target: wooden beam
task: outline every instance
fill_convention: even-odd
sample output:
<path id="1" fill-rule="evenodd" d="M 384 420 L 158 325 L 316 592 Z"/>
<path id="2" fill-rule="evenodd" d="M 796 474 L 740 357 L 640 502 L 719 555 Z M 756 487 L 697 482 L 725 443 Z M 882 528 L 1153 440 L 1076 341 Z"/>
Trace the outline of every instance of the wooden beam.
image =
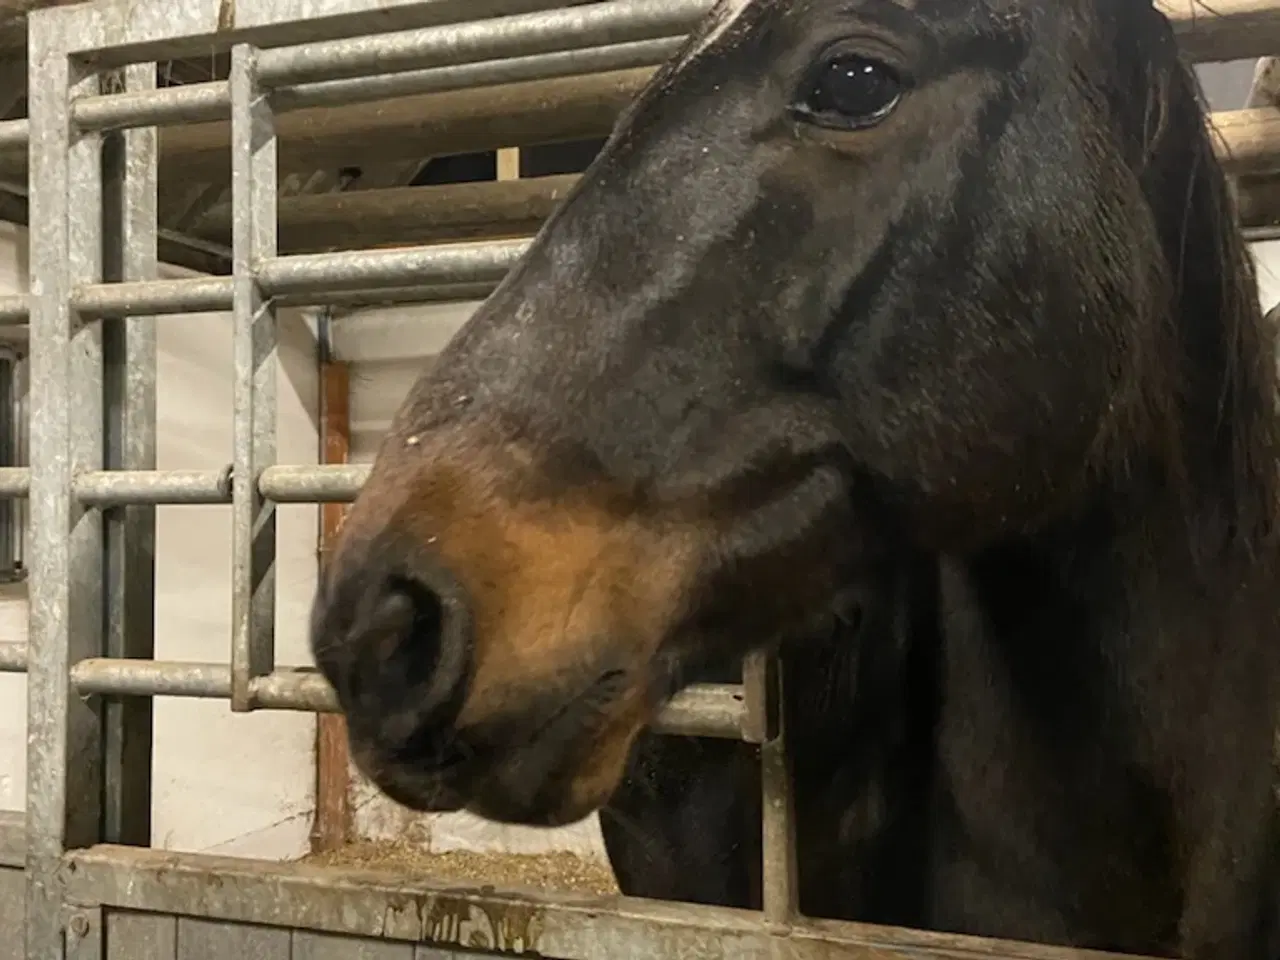
<path id="1" fill-rule="evenodd" d="M 317 714 L 316 721 L 316 762 L 315 813 L 310 838 L 313 853 L 337 850 L 351 841 L 353 824 L 350 797 L 350 757 L 346 722 L 341 714 Z M 349 369 L 346 363 L 326 359 L 321 362 L 320 454 L 322 464 L 346 464 L 349 458 L 350 417 L 349 408 Z M 322 574 L 345 517 L 346 504 L 326 503 L 320 506 L 319 561 Z"/>
<path id="2" fill-rule="evenodd" d="M 1225 61 L 1267 56 L 1280 49 L 1280 5 L 1274 0 L 1157 0 L 1156 5 L 1170 20 L 1184 55 L 1193 62 Z"/>
<path id="3" fill-rule="evenodd" d="M 578 175 L 558 175 L 538 178 L 368 190 L 358 190 L 281 198 L 278 208 L 278 233 L 280 253 L 287 254 L 533 235 L 578 180 Z M 232 210 L 228 203 L 213 210 L 188 231 L 209 243 L 228 244 L 231 232 Z"/>

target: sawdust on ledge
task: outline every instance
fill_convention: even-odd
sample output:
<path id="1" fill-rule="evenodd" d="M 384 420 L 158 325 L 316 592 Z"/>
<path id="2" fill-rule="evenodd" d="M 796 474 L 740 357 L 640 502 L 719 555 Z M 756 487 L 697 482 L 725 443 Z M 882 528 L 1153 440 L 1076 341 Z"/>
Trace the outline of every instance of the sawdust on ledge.
<path id="1" fill-rule="evenodd" d="M 489 885 L 499 888 L 526 888 L 605 895 L 613 895 L 619 892 L 614 876 L 606 863 L 567 852 L 536 854 L 479 853 L 470 851 L 428 852 L 412 845 L 390 841 L 358 841 L 334 851 L 312 854 L 301 859 L 303 863 L 319 866 L 396 872 L 478 887 Z"/>

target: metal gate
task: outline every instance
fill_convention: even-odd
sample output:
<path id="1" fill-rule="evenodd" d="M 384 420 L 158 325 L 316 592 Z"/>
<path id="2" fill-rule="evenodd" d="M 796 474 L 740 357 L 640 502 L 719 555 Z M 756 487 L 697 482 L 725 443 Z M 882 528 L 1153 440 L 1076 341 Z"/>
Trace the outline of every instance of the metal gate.
<path id="1" fill-rule="evenodd" d="M 0 122 L 0 152 L 29 149 L 31 295 L 0 299 L 0 323 L 30 322 L 30 469 L 0 468 L 0 497 L 30 498 L 30 643 L 0 645 L 0 670 L 27 671 L 29 692 L 28 809 L 24 817 L 0 813 L 0 957 L 20 956 L 23 929 L 26 960 L 193 960 L 197 958 L 423 960 L 469 955 L 533 954 L 570 960 L 746 960 L 977 954 L 1048 958 L 1079 952 L 802 919 L 795 913 L 789 794 L 781 732 L 770 718 L 778 681 L 767 661 L 751 662 L 742 687 L 701 687 L 683 694 L 662 718 L 668 730 L 753 740 L 764 755 L 765 914 L 637 900 L 550 896 L 535 898 L 254 860 L 163 853 L 149 848 L 152 695 L 228 698 L 232 710 L 333 710 L 331 693 L 315 672 L 276 669 L 273 652 L 275 503 L 352 499 L 367 472 L 361 467 L 297 467 L 275 463 L 276 308 L 285 303 L 335 302 L 373 289 L 494 283 L 524 250 L 525 240 L 352 253 L 278 256 L 276 243 L 277 113 L 300 108 L 656 64 L 710 6 L 709 0 L 613 0 L 560 9 L 548 0 L 94 0 L 30 17 L 29 120 Z M 163 663 L 154 661 L 154 504 L 230 503 L 233 532 L 233 623 L 228 664 Z M 155 326 L 169 313 L 231 310 L 234 329 L 234 463 L 224 471 L 156 471 Z M 157 280 L 157 125 L 229 118 L 232 131 L 234 275 L 171 281 Z M 1196 0 L 1166 0 L 1187 50 L 1196 60 L 1258 56 L 1280 47 L 1280 10 L 1272 0 L 1217 0 L 1203 11 Z M 212 49 L 232 52 L 230 80 L 156 90 L 154 60 Z M 1268 138 L 1247 123 L 1233 135 L 1256 155 Z"/>

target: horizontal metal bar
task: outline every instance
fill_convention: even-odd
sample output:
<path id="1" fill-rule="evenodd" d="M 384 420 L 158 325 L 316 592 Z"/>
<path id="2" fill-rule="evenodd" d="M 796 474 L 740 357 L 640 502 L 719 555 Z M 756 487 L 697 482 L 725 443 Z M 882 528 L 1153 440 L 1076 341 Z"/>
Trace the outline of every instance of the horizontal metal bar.
<path id="1" fill-rule="evenodd" d="M 701 684 L 686 688 L 669 702 L 655 722 L 654 729 L 665 734 L 714 738 L 741 739 L 746 715 L 744 691 L 740 684 Z"/>
<path id="2" fill-rule="evenodd" d="M 278 465 L 265 468 L 259 476 L 259 492 L 268 499 L 280 503 L 352 502 L 369 476 L 371 465 L 366 464 L 336 465 Z"/>
<path id="3" fill-rule="evenodd" d="M 88 97 L 77 100 L 72 106 L 72 117 L 82 131 L 100 131 L 141 126 L 208 122 L 227 118 L 230 110 L 229 87 L 224 80 L 202 83 L 178 85 L 158 89 Z"/>
<path id="4" fill-rule="evenodd" d="M 0 325 L 11 325 L 24 324 L 28 322 L 30 310 L 30 298 L 25 295 L 0 296 Z"/>
<path id="5" fill-rule="evenodd" d="M 922 960 L 937 958 L 978 957 L 1001 960 L 1122 960 L 1115 954 L 852 923 L 798 920 L 784 930 L 765 922 L 759 913 L 711 906 L 618 897 L 605 898 L 547 890 L 525 893 L 460 888 L 456 882 L 384 871 L 352 871 L 254 859 L 185 854 L 148 848 L 101 845 L 67 853 L 62 874 L 66 900 L 118 909 L 314 931 L 476 950 L 583 960 L 729 958 L 736 960 Z"/>
<path id="6" fill-rule="evenodd" d="M 230 667 L 226 664 L 95 658 L 80 661 L 70 670 L 73 684 L 81 695 L 162 696 L 229 700 L 231 688 Z M 662 713 L 653 726 L 661 732 L 681 735 L 739 739 L 745 711 L 740 685 L 696 685 L 681 692 Z M 255 704 L 263 709 L 290 710 L 310 712 L 336 712 L 338 708 L 331 688 L 319 673 L 309 668 L 278 668 L 273 674 L 253 679 L 252 691 Z"/>
<path id="7" fill-rule="evenodd" d="M 28 467 L 7 467 L 0 469 L 0 498 L 16 499 L 28 497 L 30 482 L 30 472 Z"/>
<path id="8" fill-rule="evenodd" d="M 664 37 L 655 39 L 539 55 L 499 59 L 412 71 L 281 87 L 273 92 L 272 103 L 278 113 L 309 108 L 347 106 L 372 101 L 435 93 L 440 93 L 649 67 L 664 62 L 682 46 L 683 37 Z"/>
<path id="9" fill-rule="evenodd" d="M 211 277 L 188 279 L 83 285 L 72 293 L 72 305 L 84 316 L 90 318 L 109 316 L 137 316 L 228 311 L 231 307 L 232 277 Z"/>
<path id="10" fill-rule="evenodd" d="M 115 471 L 94 471 L 81 474 L 75 480 L 75 490 L 82 504 L 100 507 L 130 504 L 210 504 L 229 503 L 232 469 L 230 465 L 219 470 Z M 263 496 L 280 503 L 351 502 L 368 476 L 370 466 L 366 464 L 348 465 L 284 465 L 268 467 L 259 475 L 259 488 Z M 0 498 L 22 498 L 29 494 L 30 468 L 0 468 Z"/>
<path id="11" fill-rule="evenodd" d="M 170 696 L 183 698 L 230 699 L 230 665 L 204 663 L 95 658 L 80 661 L 71 670 L 72 681 L 81 695 L 146 696 Z M 256 703 L 265 709 L 317 712 L 335 712 L 337 705 L 331 689 L 321 675 L 312 670 L 279 668 L 273 675 L 255 678 L 253 685 Z"/>
<path id="12" fill-rule="evenodd" d="M 291 83 L 319 82 L 371 74 L 382 74 L 545 53 L 670 36 L 690 30 L 711 9 L 712 0 L 613 0 L 565 8 L 395 33 L 367 36 L 263 51 L 259 62 L 263 85 L 275 87 Z"/>
<path id="13" fill-rule="evenodd" d="M 272 91 L 272 106 L 277 114 L 318 107 L 343 106 L 396 98 L 655 66 L 670 57 L 684 41 L 682 36 L 669 36 L 581 49 L 458 64 L 402 72 L 285 86 Z M 230 114 L 229 84 L 224 80 L 83 98 L 73 104 L 73 116 L 81 131 L 101 131 L 153 125 L 196 124 L 226 120 Z M 0 150 L 25 148 L 25 130 L 23 142 L 0 140 Z"/>
<path id="14" fill-rule="evenodd" d="M 0 814 L 0 867 L 21 869 L 25 866 L 26 854 L 26 818 L 24 812 L 3 810 Z"/>
<path id="15" fill-rule="evenodd" d="M 440 245 L 402 249 L 302 255 L 273 258 L 260 264 L 258 270 L 260 284 L 268 294 L 301 294 L 339 289 L 350 290 L 417 284 L 475 283 L 499 279 L 514 265 L 530 246 L 528 239 L 480 243 Z"/>
<path id="16" fill-rule="evenodd" d="M 27 671 L 28 653 L 28 644 L 24 642 L 2 641 L 0 645 L 0 673 L 23 673 Z"/>
<path id="17" fill-rule="evenodd" d="M 192 470 L 144 471 L 117 470 L 86 473 L 76 477 L 75 490 L 81 502 L 87 505 L 101 507 L 130 504 L 213 504 L 230 502 L 231 470 L 229 466 L 221 471 Z"/>
<path id="18" fill-rule="evenodd" d="M 5 121 L 0 121 L 0 149 L 25 149 L 29 141 L 29 121 L 25 118 Z"/>
<path id="19" fill-rule="evenodd" d="M 387 287 L 370 290 L 333 291 L 303 295 L 281 295 L 277 299 L 280 306 L 302 305 L 307 306 L 341 306 L 349 308 L 409 303 L 427 303 L 484 301 L 498 285 L 493 281 L 484 283 L 443 285 L 426 287 L 413 286 L 401 287 Z"/>

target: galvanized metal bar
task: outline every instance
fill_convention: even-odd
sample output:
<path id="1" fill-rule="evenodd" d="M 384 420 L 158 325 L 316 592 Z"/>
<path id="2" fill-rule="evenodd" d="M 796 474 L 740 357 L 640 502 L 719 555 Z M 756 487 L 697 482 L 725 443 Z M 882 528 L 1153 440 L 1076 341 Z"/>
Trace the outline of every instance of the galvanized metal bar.
<path id="1" fill-rule="evenodd" d="M 27 664 L 29 647 L 27 643 L 22 642 L 2 641 L 0 645 L 0 672 L 9 673 L 25 673 L 27 669 Z"/>
<path id="2" fill-rule="evenodd" d="M 28 322 L 30 311 L 30 298 L 26 295 L 10 295 L 8 296 L 0 296 L 0 326 L 9 326 L 21 324 Z"/>
<path id="3" fill-rule="evenodd" d="M 684 33 L 702 19 L 712 6 L 712 0 L 611 0 L 564 8 L 395 33 L 358 37 L 263 51 L 260 63 L 260 82 L 269 87 L 432 68 L 644 40 Z"/>
<path id="4" fill-rule="evenodd" d="M 656 65 L 670 57 L 684 43 L 681 36 L 664 37 L 525 56 L 487 60 L 401 72 L 283 86 L 272 91 L 272 103 L 277 114 L 314 107 L 347 105 L 400 97 L 575 76 Z M 154 125 L 192 124 L 225 120 L 230 116 L 230 93 L 227 81 L 213 81 L 149 91 L 102 95 L 78 101 L 73 105 L 73 116 L 80 130 L 108 130 Z M 0 152 L 7 148 L 0 136 Z"/>
<path id="5" fill-rule="evenodd" d="M 24 118 L 6 121 L 0 121 L 0 149 L 23 149 L 27 147 L 30 137 L 30 125 L 28 119 Z"/>
<path id="6" fill-rule="evenodd" d="M 273 92 L 273 102 L 279 112 L 317 107 L 340 106 L 386 99 L 633 69 L 660 64 L 674 54 L 684 42 L 681 36 L 654 39 L 576 50 L 463 64 L 398 73 L 281 87 Z"/>
<path id="7" fill-rule="evenodd" d="M 356 274 L 354 279 L 325 280 L 326 264 L 285 264 L 283 281 L 287 291 L 272 292 L 279 306 L 295 305 L 368 303 L 380 292 L 392 299 L 408 296 L 434 301 L 483 298 L 502 279 L 503 271 L 471 253 L 465 254 L 469 261 L 460 263 L 455 244 L 390 251 L 316 255 L 342 262 L 373 255 L 374 264 L 352 263 L 347 272 Z M 231 277 L 203 277 L 190 279 L 83 285 L 74 292 L 73 302 L 83 317 L 90 318 L 115 315 L 147 314 L 154 316 L 230 311 L 233 304 L 233 282 Z M 389 270 L 399 277 L 414 266 L 425 265 L 448 277 L 450 271 L 471 270 L 482 279 L 453 281 L 414 283 L 411 290 L 381 287 L 378 277 Z M 491 257 L 500 263 L 518 259 L 505 251 Z M 280 269 L 271 266 L 272 261 L 265 265 L 265 270 Z M 298 271 L 307 274 L 299 283 Z M 528 241 L 510 241 L 526 246 Z M 474 248 L 490 244 L 470 244 Z M 388 254 L 403 255 L 389 259 Z M 325 288 L 327 282 L 337 286 Z"/>
<path id="8" fill-rule="evenodd" d="M 0 811 L 0 867 L 12 868 L 24 866 L 27 852 L 25 813 L 18 811 L 5 811 Z"/>
<path id="9" fill-rule="evenodd" d="M 68 58 L 56 10 L 34 12 L 29 19 L 30 219 L 31 319 L 30 323 L 31 547 L 28 688 L 26 957 L 30 960 L 56 960 L 62 953 L 60 865 L 64 851 L 99 841 L 103 793 L 101 719 L 99 708 L 73 695 L 69 680 L 70 666 L 79 660 L 103 655 L 103 544 L 101 515 L 76 503 L 71 482 L 77 472 L 103 467 L 103 412 L 101 328 L 82 321 L 70 302 L 73 288 L 102 280 L 102 190 L 100 137 L 74 135 L 70 114 L 71 97 L 97 92 L 98 82 L 82 63 Z"/>
<path id="10" fill-rule="evenodd" d="M 261 261 L 258 274 L 262 290 L 269 295 L 299 295 L 336 289 L 353 290 L 414 284 L 437 284 L 477 283 L 500 280 L 528 249 L 531 241 L 523 239 L 482 243 L 438 245 L 403 249 L 300 255 Z"/>
<path id="11" fill-rule="evenodd" d="M 0 465 L 7 467 L 17 467 L 18 443 L 21 426 L 18 415 L 18 399 L 16 391 L 17 358 L 11 350 L 0 349 Z M 20 559 L 18 551 L 20 514 L 19 505 L 11 498 L 0 497 L 0 582 L 11 582 L 18 577 Z"/>
<path id="12" fill-rule="evenodd" d="M 16 369 L 18 385 L 17 392 L 16 416 L 22 427 L 17 432 L 17 462 L 23 466 L 14 468 L 0 468 L 0 496 L 11 496 L 19 500 L 17 516 L 18 526 L 18 554 L 22 558 L 25 575 L 29 553 L 30 528 L 28 494 L 30 481 L 29 456 L 30 395 L 29 380 L 30 361 L 29 354 L 24 351 L 20 356 Z"/>
<path id="13" fill-rule="evenodd" d="M 281 465 L 266 468 L 258 478 L 261 495 L 279 503 L 352 502 L 366 481 L 371 468 L 370 464 L 343 464 L 339 465 Z"/>
<path id="14" fill-rule="evenodd" d="M 103 507 L 124 505 L 187 504 L 218 504 L 231 502 L 231 483 L 232 469 L 229 465 L 222 471 L 200 470 L 174 470 L 170 471 L 128 470 L 94 471 L 78 476 L 75 481 L 76 497 L 84 504 Z"/>
<path id="15" fill-rule="evenodd" d="M 73 105 L 73 118 L 79 129 L 85 131 L 119 129 L 142 126 L 208 122 L 227 119 L 230 114 L 230 90 L 227 81 L 213 81 L 208 83 L 186 84 L 159 89 L 142 90 L 97 96 L 76 101 Z"/>
<path id="16" fill-rule="evenodd" d="M 164 0 L 151 4 L 131 3 L 127 0 L 98 0 L 91 6 L 63 7 L 62 29 L 75 53 L 92 53 L 104 68 L 146 60 L 160 60 L 196 56 L 244 42 L 269 47 L 418 28 L 561 7 L 565 0 L 237 0 L 232 17 L 224 0 L 186 0 L 178 7 Z"/>
<path id="17" fill-rule="evenodd" d="M 750 654 L 744 662 L 744 689 L 747 701 L 748 732 L 760 745 L 762 796 L 762 896 L 765 919 L 770 923 L 785 927 L 795 922 L 798 916 L 797 864 L 795 859 L 794 812 L 790 771 L 786 748 L 783 702 L 783 676 L 781 663 L 773 656 L 763 652 Z"/>
<path id="18" fill-rule="evenodd" d="M 157 440 L 156 403 L 157 375 L 156 332 L 153 317 L 111 317 L 102 320 L 104 396 L 106 434 L 104 456 L 107 470 L 154 471 Z M 104 139 L 104 280 L 146 282 L 157 279 L 157 134 L 154 127 L 108 133 Z M 155 582 L 156 512 L 153 504 L 120 504 L 104 512 L 105 566 L 104 600 L 105 652 L 110 657 L 150 660 L 155 654 Z M 148 698 L 117 698 L 103 704 L 105 779 L 103 832 L 106 842 L 148 845 L 151 839 L 152 701 Z M 154 64 L 128 65 L 117 73 L 126 91 L 153 90 L 157 81 Z M 84 504 L 77 477 L 75 496 Z M 82 936 L 75 941 L 84 948 L 89 942 Z"/>
<path id="19" fill-rule="evenodd" d="M 87 284 L 80 285 L 72 294 L 72 302 L 76 310 L 86 318 L 131 315 L 158 315 L 229 311 L 233 305 L 233 282 L 231 277 L 201 277 L 189 279 Z"/>
<path id="20" fill-rule="evenodd" d="M 276 256 L 277 146 L 273 110 L 258 77 L 260 51 L 245 44 L 232 49 L 230 84 L 232 104 L 232 202 L 236 213 L 233 229 L 234 450 L 232 482 L 232 634 L 231 641 L 232 711 L 247 712 L 254 708 L 252 680 L 270 673 L 274 667 L 276 504 L 262 497 L 258 488 L 259 472 L 276 461 L 276 385 L 278 342 L 276 309 L 259 278 L 261 266 Z"/>
<path id="21" fill-rule="evenodd" d="M 231 669 L 226 664 L 101 658 L 81 661 L 72 669 L 72 682 L 79 695 L 150 697 L 159 696 L 211 699 L 231 699 Z M 743 687 L 736 685 L 694 685 L 677 695 L 654 722 L 654 729 L 665 734 L 741 740 L 745 712 Z M 338 712 L 336 698 L 322 675 L 311 668 L 280 668 L 252 680 L 256 708 L 313 712 Z"/>
<path id="22" fill-rule="evenodd" d="M 27 498 L 30 484 L 30 469 L 26 467 L 1 467 L 0 472 L 0 497 L 7 498 Z"/>
<path id="23" fill-rule="evenodd" d="M 430 286 L 386 287 L 367 290 L 351 290 L 309 294 L 298 297 L 294 295 L 281 295 L 276 298 L 279 306 L 291 306 L 301 299 L 303 306 L 340 306 L 349 308 L 409 303 L 427 303 L 483 301 L 496 289 L 497 283 L 490 281 L 485 283 Z"/>

